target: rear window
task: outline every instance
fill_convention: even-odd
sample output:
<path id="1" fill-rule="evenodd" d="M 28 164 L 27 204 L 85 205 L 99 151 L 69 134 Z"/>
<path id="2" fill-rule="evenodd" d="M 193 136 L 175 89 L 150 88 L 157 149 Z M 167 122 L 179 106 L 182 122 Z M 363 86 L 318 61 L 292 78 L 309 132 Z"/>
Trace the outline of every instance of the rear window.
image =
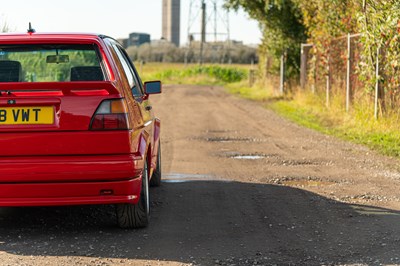
<path id="1" fill-rule="evenodd" d="M 104 75 L 100 63 L 101 62 L 97 46 L 93 45 L 0 45 L 0 82 L 58 82 L 81 81 L 100 81 L 104 80 Z"/>

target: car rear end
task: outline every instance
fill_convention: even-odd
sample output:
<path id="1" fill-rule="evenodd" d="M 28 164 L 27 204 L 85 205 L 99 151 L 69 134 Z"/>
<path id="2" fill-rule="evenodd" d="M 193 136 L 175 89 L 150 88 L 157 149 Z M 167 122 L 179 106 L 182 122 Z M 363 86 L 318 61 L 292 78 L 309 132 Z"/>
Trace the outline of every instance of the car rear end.
<path id="1" fill-rule="evenodd" d="M 7 35 L 0 38 L 0 206 L 43 206 L 84 204 L 137 203 L 141 188 L 141 175 L 144 164 L 143 155 L 140 151 L 140 134 L 135 134 L 132 128 L 132 120 L 118 81 L 114 79 L 112 63 L 107 60 L 107 50 L 100 37 L 93 35 Z"/>

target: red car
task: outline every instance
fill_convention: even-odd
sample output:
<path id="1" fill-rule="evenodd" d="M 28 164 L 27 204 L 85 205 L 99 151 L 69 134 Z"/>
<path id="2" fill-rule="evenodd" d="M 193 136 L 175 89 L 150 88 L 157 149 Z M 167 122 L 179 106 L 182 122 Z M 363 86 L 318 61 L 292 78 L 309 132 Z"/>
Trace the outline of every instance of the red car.
<path id="1" fill-rule="evenodd" d="M 161 181 L 160 121 L 155 117 L 149 101 L 149 95 L 161 93 L 161 81 L 142 82 L 133 64 L 125 51 L 118 42 L 107 36 L 88 34 L 39 34 L 31 31 L 26 34 L 0 34 L 0 206 L 47 206 L 101 204 L 115 204 L 118 224 L 123 228 L 134 228 L 147 226 L 149 218 L 149 185 L 159 186 Z"/>

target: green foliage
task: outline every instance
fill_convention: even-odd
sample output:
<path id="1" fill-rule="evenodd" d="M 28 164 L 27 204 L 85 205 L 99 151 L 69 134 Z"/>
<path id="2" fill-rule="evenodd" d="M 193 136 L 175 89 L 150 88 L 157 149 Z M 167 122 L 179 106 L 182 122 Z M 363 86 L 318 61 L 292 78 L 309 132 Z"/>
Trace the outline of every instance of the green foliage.
<path id="1" fill-rule="evenodd" d="M 358 9 L 359 7 L 358 1 L 346 0 L 332 0 L 328 1 L 322 0 L 313 0 L 309 1 L 301 0 L 294 0 L 294 1 L 302 13 L 303 18 L 303 22 L 307 30 L 309 37 L 309 41 L 322 48 L 330 39 L 342 36 L 348 33 L 355 33 L 357 30 L 357 21 L 354 15 L 354 11 Z"/>
<path id="2" fill-rule="evenodd" d="M 180 80 L 189 78 L 205 76 L 206 77 L 214 79 L 212 80 L 208 79 L 208 82 L 214 84 L 223 84 L 237 82 L 247 78 L 247 72 L 243 69 L 227 67 L 223 67 L 215 65 L 210 66 L 195 66 L 180 70 L 172 69 L 168 69 L 161 72 L 155 74 L 155 78 L 163 81 L 168 80 L 180 79 Z M 208 83 L 207 82 L 200 82 L 202 83 Z"/>
<path id="3" fill-rule="evenodd" d="M 373 74 L 375 71 L 375 65 L 377 52 L 377 48 L 380 47 L 380 64 L 381 78 L 386 92 L 391 94 L 391 96 L 397 98 L 399 93 L 400 81 L 399 75 L 400 59 L 400 44 L 399 40 L 400 28 L 400 2 L 396 0 L 366 0 L 363 8 L 359 10 L 358 14 L 359 30 L 363 33 L 362 37 L 363 49 L 362 59 L 363 63 L 360 69 L 368 90 L 374 90 L 375 78 Z"/>
<path id="4" fill-rule="evenodd" d="M 279 60 L 280 56 L 285 53 L 287 56 L 287 67 L 289 75 L 294 75 L 299 72 L 300 50 L 300 44 L 307 40 L 306 29 L 302 21 L 303 20 L 301 11 L 297 6 L 293 0 L 272 0 L 268 1 L 262 0 L 226 0 L 225 3 L 226 8 L 232 8 L 236 10 L 242 8 L 248 13 L 250 17 L 257 20 L 260 24 L 263 35 L 262 44 L 260 48 L 261 57 L 271 57 L 276 60 Z"/>
<path id="5" fill-rule="evenodd" d="M 380 79 L 381 89 L 379 93 L 381 108 L 385 110 L 388 100 L 392 107 L 396 106 L 400 100 L 400 0 L 365 0 L 361 1 L 343 0 L 225 0 L 226 7 L 235 9 L 242 8 L 248 13 L 250 17 L 258 21 L 263 35 L 263 40 L 260 50 L 260 60 L 262 68 L 268 65 L 277 71 L 279 64 L 276 63 L 282 54 L 287 53 L 288 76 L 295 76 L 298 70 L 300 43 L 306 42 L 314 44 L 312 51 L 314 63 L 310 62 L 309 67 L 313 68 L 309 72 L 321 77 L 327 74 L 328 65 L 332 63 L 332 57 L 337 57 L 338 53 L 331 54 L 333 50 L 343 50 L 340 55 L 344 61 L 347 56 L 346 47 L 340 48 L 336 47 L 339 38 L 349 33 L 361 33 L 361 47 L 360 62 L 356 67 L 361 80 L 366 87 L 367 92 L 373 91 L 376 83 L 375 71 L 377 58 L 379 55 L 380 69 Z M 275 61 L 271 63 L 267 59 L 272 57 Z M 381 52 L 377 55 L 378 46 Z"/>
<path id="6" fill-rule="evenodd" d="M 191 68 L 187 70 L 185 74 L 189 76 L 197 75 L 201 74 L 205 74 L 216 79 L 227 83 L 231 83 L 240 81 L 247 76 L 245 72 L 242 70 L 234 68 L 229 68 L 217 66 L 199 66 L 197 67 Z"/>
<path id="7" fill-rule="evenodd" d="M 380 93 L 382 107 L 385 108 L 385 95 L 388 95 L 392 105 L 398 101 L 400 96 L 400 44 L 399 40 L 400 28 L 400 2 L 396 0 L 368 0 L 362 1 L 340 0 L 334 0 L 330 1 L 318 0 L 307 1 L 303 0 L 294 0 L 302 12 L 304 20 L 303 21 L 308 30 L 309 38 L 308 42 L 315 44 L 313 50 L 316 55 L 314 59 L 319 58 L 319 65 L 320 69 L 316 69 L 319 76 L 323 75 L 327 65 L 330 51 L 333 49 L 333 40 L 349 33 L 361 33 L 361 45 L 360 64 L 357 65 L 357 71 L 365 85 L 367 93 L 374 90 L 376 81 L 375 72 L 377 56 L 377 48 L 380 48 L 379 60 L 380 64 L 380 79 L 383 89 Z M 343 51 L 343 57 L 347 56 L 346 51 Z"/>

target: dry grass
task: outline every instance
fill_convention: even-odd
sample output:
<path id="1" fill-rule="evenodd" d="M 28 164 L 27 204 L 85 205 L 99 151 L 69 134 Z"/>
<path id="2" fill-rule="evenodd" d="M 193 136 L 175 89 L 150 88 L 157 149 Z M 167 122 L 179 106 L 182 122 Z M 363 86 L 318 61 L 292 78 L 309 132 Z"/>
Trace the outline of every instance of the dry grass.
<path id="1" fill-rule="evenodd" d="M 269 106 L 282 115 L 304 126 L 357 143 L 365 145 L 386 155 L 400 157 L 400 124 L 398 112 L 388 112 L 381 118 L 377 120 L 373 117 L 373 112 L 372 103 L 366 102 L 361 102 L 355 103 L 349 113 L 346 113 L 343 104 L 342 97 L 333 98 L 329 108 L 326 107 L 323 97 L 319 97 L 312 94 L 303 92 L 295 95 L 291 101 L 278 101 Z"/>

